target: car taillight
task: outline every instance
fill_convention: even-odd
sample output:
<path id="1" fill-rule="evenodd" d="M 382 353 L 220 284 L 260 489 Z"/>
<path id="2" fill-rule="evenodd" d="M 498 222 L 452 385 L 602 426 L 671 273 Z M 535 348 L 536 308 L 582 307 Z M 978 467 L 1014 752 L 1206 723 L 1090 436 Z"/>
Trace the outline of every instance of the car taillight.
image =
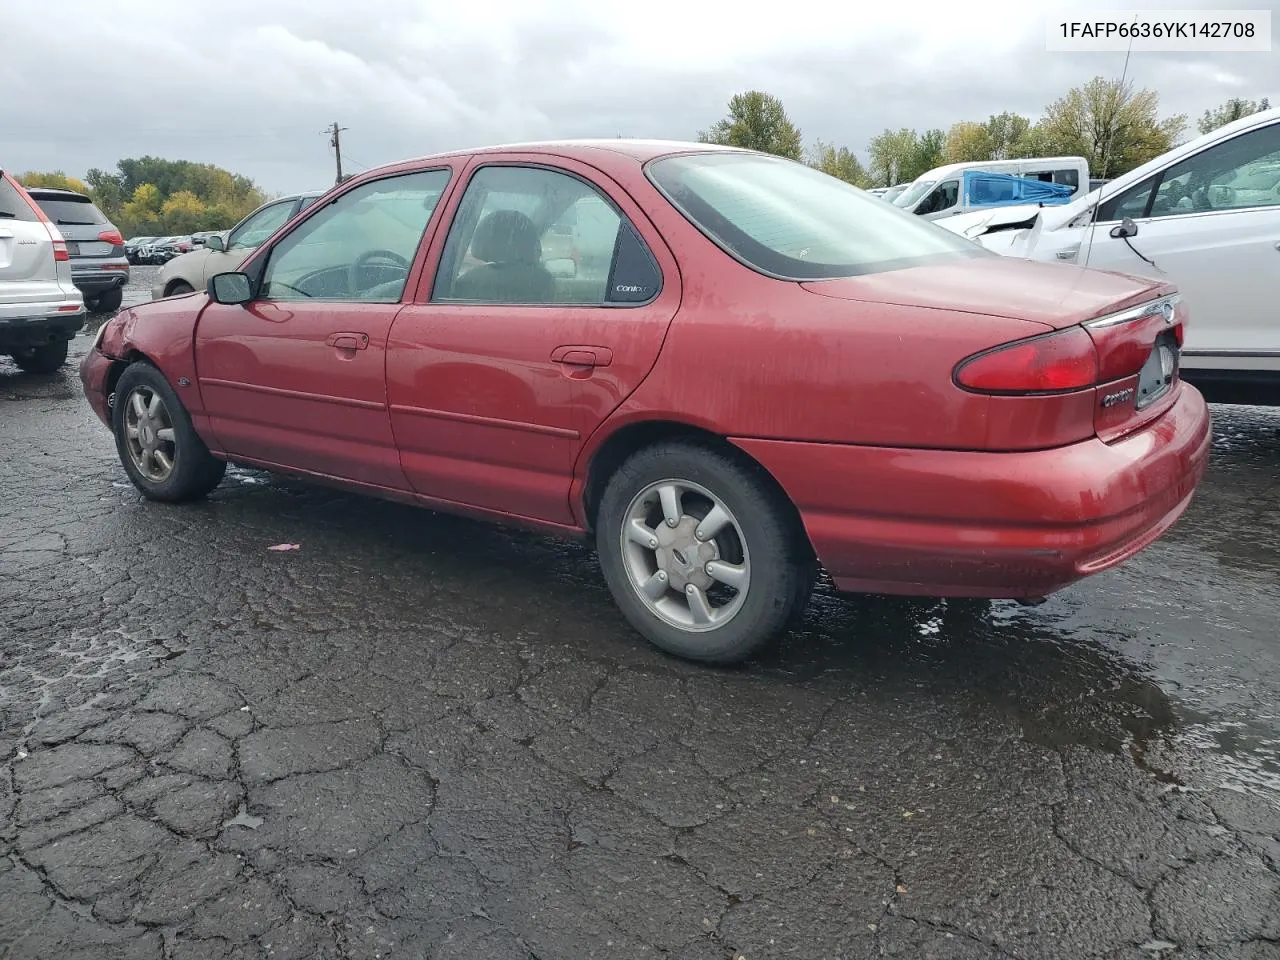
<path id="1" fill-rule="evenodd" d="M 67 244 L 64 240 L 54 239 L 53 244 L 55 262 L 61 262 L 70 260 Z"/>
<path id="2" fill-rule="evenodd" d="M 117 230 L 108 230 L 101 232 L 98 236 L 98 240 L 109 243 L 113 245 L 123 245 L 125 241 L 121 233 Z"/>
<path id="3" fill-rule="evenodd" d="M 956 384 L 973 392 L 1008 395 L 1060 393 L 1090 388 L 1099 381 L 1098 355 L 1091 337 L 1082 327 L 1074 326 L 1059 331 L 1003 345 L 975 355 L 961 362 L 954 372 Z"/>

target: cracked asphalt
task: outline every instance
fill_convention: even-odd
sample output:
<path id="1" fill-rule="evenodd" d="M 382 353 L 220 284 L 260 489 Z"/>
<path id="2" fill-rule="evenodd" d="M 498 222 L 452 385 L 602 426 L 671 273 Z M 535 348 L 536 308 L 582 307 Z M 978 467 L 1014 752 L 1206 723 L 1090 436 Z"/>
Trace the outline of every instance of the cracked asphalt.
<path id="1" fill-rule="evenodd" d="M 1187 518 L 1133 562 L 1028 609 L 997 603 L 987 614 L 948 609 L 944 603 L 841 597 L 820 587 L 803 628 L 762 661 L 736 670 L 710 670 L 662 658 L 621 625 L 585 548 L 235 469 L 206 504 L 177 508 L 142 502 L 126 480 L 109 437 L 84 404 L 72 365 L 50 377 L 27 376 L 0 360 L 0 959 L 223 960 L 230 958 L 434 958 L 456 960 L 867 958 L 1278 958 L 1280 943 L 1280 413 L 1218 407 L 1212 467 Z M 145 298 L 151 271 L 137 267 L 131 297 Z"/>

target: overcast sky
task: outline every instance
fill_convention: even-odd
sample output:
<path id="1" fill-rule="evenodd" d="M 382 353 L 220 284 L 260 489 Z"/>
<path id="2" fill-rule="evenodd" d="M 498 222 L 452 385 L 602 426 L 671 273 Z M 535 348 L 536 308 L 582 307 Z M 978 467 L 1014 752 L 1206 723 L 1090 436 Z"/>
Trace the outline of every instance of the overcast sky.
<path id="1" fill-rule="evenodd" d="M 250 176 L 270 192 L 326 187 L 333 181 L 333 157 L 321 128 L 335 120 L 348 128 L 341 136 L 349 171 L 445 149 L 529 139 L 617 135 L 690 139 L 722 116 L 733 93 L 757 87 L 780 97 L 805 138 L 847 144 L 865 157 L 866 141 L 886 127 L 928 128 L 1011 109 L 1035 117 L 1064 90 L 1097 74 L 1119 76 L 1125 54 L 1046 53 L 1045 19 L 1082 19 L 1101 9 L 1272 9 L 1273 34 L 1280 30 L 1280 0 L 1122 3 L 1042 7 L 1036 2 L 873 3 L 863 13 L 849 0 L 762 2 L 707 0 L 549 0 L 543 3 L 505 0 L 0 0 L 0 165 L 9 170 L 56 169 L 81 177 L 89 167 L 112 168 L 120 157 L 146 155 L 210 162 Z M 1185 112 L 1193 123 L 1203 110 L 1232 96 L 1280 100 L 1280 38 L 1271 53 L 1133 55 L 1128 76 L 1159 92 L 1163 113 Z"/>

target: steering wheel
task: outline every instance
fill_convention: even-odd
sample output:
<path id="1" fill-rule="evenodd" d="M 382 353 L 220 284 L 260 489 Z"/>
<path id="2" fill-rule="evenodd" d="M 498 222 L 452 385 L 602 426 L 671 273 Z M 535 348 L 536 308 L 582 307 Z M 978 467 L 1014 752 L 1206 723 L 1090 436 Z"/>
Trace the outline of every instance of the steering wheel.
<path id="1" fill-rule="evenodd" d="M 348 268 L 347 283 L 349 293 L 355 295 L 363 289 L 360 285 L 360 276 L 362 269 L 376 261 L 382 261 L 388 265 L 402 269 L 407 277 L 410 266 L 409 261 L 399 254 L 387 249 L 375 249 L 364 252 L 353 261 Z"/>

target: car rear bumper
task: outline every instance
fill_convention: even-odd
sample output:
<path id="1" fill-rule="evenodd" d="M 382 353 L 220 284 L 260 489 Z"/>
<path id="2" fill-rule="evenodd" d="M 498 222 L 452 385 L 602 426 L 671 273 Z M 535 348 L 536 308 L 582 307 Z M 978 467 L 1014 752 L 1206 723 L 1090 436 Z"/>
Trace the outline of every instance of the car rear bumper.
<path id="1" fill-rule="evenodd" d="M 129 281 L 129 264 L 126 258 L 119 258 L 96 263 L 91 261 L 73 260 L 71 274 L 74 285 L 81 290 L 88 293 L 100 293 L 124 286 Z"/>
<path id="2" fill-rule="evenodd" d="M 18 305 L 7 305 L 0 309 L 0 348 L 9 349 L 39 346 L 57 340 L 71 340 L 82 327 L 86 316 L 83 304 L 78 298 L 74 300 Z"/>
<path id="3" fill-rule="evenodd" d="M 1200 393 L 1185 382 L 1174 405 L 1160 418 L 1135 433 L 1109 444 L 1096 439 L 1045 451 L 1006 453 L 900 449 L 742 439 L 734 442 L 771 471 L 798 508 L 817 555 L 841 590 L 919 595 L 1024 598 L 1043 596 L 1125 561 L 1159 538 L 1184 512 L 1207 465 L 1211 436 L 1209 411 Z"/>

